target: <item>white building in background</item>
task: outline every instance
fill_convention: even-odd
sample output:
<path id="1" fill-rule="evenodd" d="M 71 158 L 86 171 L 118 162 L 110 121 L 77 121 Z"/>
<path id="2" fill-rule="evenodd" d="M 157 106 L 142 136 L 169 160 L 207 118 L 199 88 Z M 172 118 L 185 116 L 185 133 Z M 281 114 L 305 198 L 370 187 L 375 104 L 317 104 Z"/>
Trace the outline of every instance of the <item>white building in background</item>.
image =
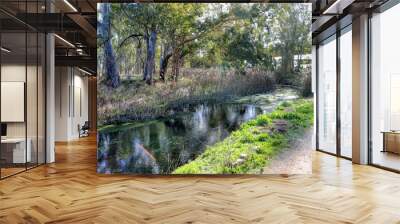
<path id="1" fill-rule="evenodd" d="M 303 54 L 301 55 L 294 55 L 293 58 L 293 64 L 296 69 L 298 65 L 300 62 L 300 68 L 303 69 L 311 69 L 312 59 L 312 54 Z M 280 66 L 282 61 L 282 57 L 280 56 L 275 56 L 277 57 L 273 57 L 275 64 L 278 68 Z"/>

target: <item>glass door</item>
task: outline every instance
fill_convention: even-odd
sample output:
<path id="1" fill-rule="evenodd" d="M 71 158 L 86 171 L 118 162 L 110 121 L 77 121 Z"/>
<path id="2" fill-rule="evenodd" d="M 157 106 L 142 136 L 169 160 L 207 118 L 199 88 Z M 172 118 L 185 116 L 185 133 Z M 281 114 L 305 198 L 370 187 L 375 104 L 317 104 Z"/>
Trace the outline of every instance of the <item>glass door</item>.
<path id="1" fill-rule="evenodd" d="M 318 149 L 324 151 L 331 153 L 336 154 L 336 109 L 336 97 L 337 93 L 336 88 L 336 79 L 337 75 L 336 68 L 336 34 L 318 46 L 318 112 Z"/>
<path id="2" fill-rule="evenodd" d="M 351 158 L 352 156 L 352 34 L 351 25 L 341 31 L 340 42 L 340 108 L 340 155 L 344 157 Z"/>
<path id="3" fill-rule="evenodd" d="M 400 19 L 400 3 L 379 14 L 374 14 L 371 20 L 371 54 L 371 63 L 372 69 L 371 73 L 370 122 L 370 136 L 372 143 L 370 151 L 370 161 L 375 165 L 394 170 L 400 171 L 400 102 L 399 98 L 400 94 L 400 65 L 399 61 L 400 43 L 400 32 L 396 28 Z"/>

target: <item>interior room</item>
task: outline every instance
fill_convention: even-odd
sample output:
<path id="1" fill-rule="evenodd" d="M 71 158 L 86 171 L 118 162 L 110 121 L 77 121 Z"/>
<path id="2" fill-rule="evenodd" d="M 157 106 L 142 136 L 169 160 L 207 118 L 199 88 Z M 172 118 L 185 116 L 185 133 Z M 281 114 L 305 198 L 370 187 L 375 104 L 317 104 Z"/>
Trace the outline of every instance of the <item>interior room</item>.
<path id="1" fill-rule="evenodd" d="M 65 142 L 75 140 L 86 135 L 81 133 L 81 127 L 89 123 L 88 110 L 88 89 L 89 75 L 84 72 L 86 71 L 75 67 L 55 67 L 56 79 L 55 81 L 56 85 L 55 99 L 56 110 L 55 108 L 56 119 L 55 123 L 56 125 L 55 142 Z"/>
<path id="2" fill-rule="evenodd" d="M 90 67 L 91 65 L 83 60 L 72 62 L 68 59 L 79 57 L 89 58 L 89 50 L 83 37 L 69 28 L 68 36 L 73 36 L 73 40 L 68 41 L 63 36 L 68 34 L 53 35 L 51 46 L 45 32 L 61 28 L 37 26 L 46 19 L 38 17 L 28 17 L 34 15 L 40 15 L 50 10 L 59 10 L 64 8 L 56 7 L 59 3 L 50 3 L 46 5 L 46 1 L 2 1 L 0 16 L 2 20 L 0 33 L 1 53 L 0 61 L 1 67 L 1 129 L 2 143 L 0 147 L 0 178 L 3 179 L 55 160 L 54 150 L 45 150 L 54 147 L 55 142 L 62 144 L 85 137 L 94 131 L 96 114 L 94 109 L 96 105 L 95 94 L 96 89 L 93 84 L 96 80 Z M 48 84 L 50 72 L 55 73 L 53 85 Z M 50 123 L 54 124 L 51 137 L 47 134 L 51 131 L 46 129 Z M 53 96 L 48 96 L 49 88 L 53 89 Z M 54 105 L 54 109 L 50 112 L 48 111 L 49 105 Z M 89 97 L 91 97 L 91 107 L 89 107 Z M 54 120 L 48 119 L 54 115 Z M 60 3 L 67 8 L 70 6 Z M 50 58 L 56 56 L 56 60 Z M 80 26 L 74 25 L 75 29 Z"/>
<path id="3" fill-rule="evenodd" d="M 396 30 L 392 28 L 400 18 L 400 5 L 397 5 L 380 14 L 373 14 L 371 21 L 372 40 L 371 47 L 372 54 L 371 63 L 372 68 L 371 77 L 371 131 L 372 148 L 371 161 L 374 164 L 396 170 L 400 170 L 400 102 L 397 97 L 400 95 L 400 66 L 396 57 L 400 47 L 397 43 L 400 37 L 400 33 Z"/>
<path id="4" fill-rule="evenodd" d="M 110 155 L 98 150 L 98 104 L 112 112 L 112 107 L 103 102 L 98 102 L 98 83 L 104 60 L 97 46 L 104 43 L 98 40 L 98 2 L 128 3 L 131 8 L 140 7 L 143 1 L 93 0 L 0 0 L 0 117 L 1 133 L 0 156 L 0 223 L 394 223 L 400 223 L 400 103 L 397 97 L 400 93 L 400 66 L 398 54 L 400 50 L 400 32 L 397 27 L 400 20 L 400 4 L 398 0 L 329 0 L 283 1 L 310 4 L 312 14 L 310 32 L 312 56 L 306 54 L 305 67 L 312 70 L 309 86 L 314 109 L 314 118 L 311 126 L 312 144 L 311 149 L 312 173 L 305 175 L 202 175 L 143 175 L 98 173 L 100 158 L 110 159 Z M 121 144 L 128 153 L 141 145 L 131 140 L 117 141 L 125 136 L 119 135 L 114 141 L 106 136 L 101 140 L 104 146 Z M 155 76 L 160 77 L 161 57 L 166 48 L 154 50 L 157 60 L 153 68 Z M 157 140 L 158 145 L 165 146 L 163 137 L 143 128 L 143 135 Z M 111 165 L 124 165 L 123 154 L 111 150 L 116 156 Z M 282 51 L 275 51 L 271 57 L 275 64 L 283 63 Z M 287 14 L 266 15 L 259 11 L 251 11 L 267 20 L 275 16 L 282 19 Z M 124 37 L 113 35 L 109 41 L 117 49 Z M 295 53 L 289 64 L 298 65 L 302 57 Z M 124 70 L 120 77 L 126 82 L 133 82 Z M 141 146 L 142 154 L 150 159 L 155 157 Z M 152 125 L 152 129 L 170 125 L 172 131 L 176 129 L 168 120 L 163 126 Z M 164 41 L 176 34 L 172 32 L 169 36 L 165 34 L 156 41 Z M 258 49 L 280 42 L 275 40 L 265 45 L 260 45 Z M 281 0 L 270 0 L 267 4 L 283 3 Z M 132 41 L 138 39 L 137 33 L 130 33 Z M 109 26 L 109 32 L 122 28 Z M 141 41 L 142 47 L 147 49 L 147 41 Z M 177 87 L 171 79 L 170 89 Z M 121 10 L 120 18 L 124 19 L 125 12 Z M 120 63 L 115 67 L 124 68 L 124 63 Z M 121 88 L 116 88 L 114 93 L 121 93 Z M 127 41 L 129 47 L 138 46 Z M 218 44 L 214 48 L 223 53 Z M 201 123 L 201 115 L 194 120 Z M 166 96 L 160 95 L 158 103 Z M 249 37 L 243 31 L 241 37 Z M 238 155 L 242 160 L 247 155 Z M 194 41 L 195 45 L 205 43 Z"/>
<path id="5" fill-rule="evenodd" d="M 33 168 L 45 162 L 45 76 L 44 72 L 45 60 L 45 54 L 44 50 L 45 42 L 45 35 L 32 28 L 27 28 L 22 24 L 18 24 L 13 31 L 6 31 L 1 33 L 1 55 L 0 59 L 1 65 L 1 144 L 1 156 L 0 165 L 2 178 Z M 8 17 L 4 13 L 0 13 L 3 19 Z"/>

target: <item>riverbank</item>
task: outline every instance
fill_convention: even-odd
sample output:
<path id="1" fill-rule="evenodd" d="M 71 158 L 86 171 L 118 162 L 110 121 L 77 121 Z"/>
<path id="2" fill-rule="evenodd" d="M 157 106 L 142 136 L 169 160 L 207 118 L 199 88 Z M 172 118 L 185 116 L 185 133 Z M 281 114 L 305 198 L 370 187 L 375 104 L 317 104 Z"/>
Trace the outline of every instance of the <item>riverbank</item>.
<path id="1" fill-rule="evenodd" d="M 147 120 L 170 116 L 187 110 L 200 104 L 210 104 L 224 102 L 238 97 L 261 93 L 267 93 L 273 91 L 275 87 L 272 73 L 267 73 L 255 70 L 249 72 L 245 75 L 238 75 L 235 71 L 216 69 L 184 69 L 181 78 L 176 82 L 156 82 L 152 85 L 147 85 L 140 79 L 124 80 L 119 87 L 115 89 L 111 89 L 105 86 L 101 80 L 99 80 L 98 91 L 98 126 L 117 124 L 139 120 Z"/>
<path id="2" fill-rule="evenodd" d="M 304 130 L 312 125 L 313 121 L 313 105 L 312 100 L 302 100 L 304 99 L 291 102 L 283 102 L 271 113 L 260 115 L 254 119 L 242 124 L 238 130 L 231 133 L 231 135 L 224 140 L 212 146 L 207 147 L 205 151 L 193 161 L 186 164 L 176 169 L 173 173 L 176 174 L 236 174 L 253 173 L 255 174 L 262 173 L 263 169 L 271 160 L 275 156 L 282 150 L 287 147 L 290 141 L 297 138 Z"/>
<path id="3" fill-rule="evenodd" d="M 263 174 L 286 174 L 290 175 L 301 174 L 312 174 L 312 153 L 313 149 L 312 144 L 313 128 L 311 127 L 304 131 L 304 133 L 299 135 L 299 137 L 290 142 L 288 147 L 285 148 L 276 156 L 263 168 Z"/>
<path id="4" fill-rule="evenodd" d="M 264 113 L 268 113 L 275 109 L 281 102 L 293 100 L 299 98 L 298 94 L 298 90 L 290 88 L 278 88 L 265 94 L 264 93 L 245 96 L 233 97 L 224 100 L 220 99 L 219 100 L 207 101 L 207 104 L 202 104 L 210 106 L 215 105 L 217 102 L 225 104 L 244 105 L 253 105 L 261 109 Z M 138 121 L 134 120 L 121 123 L 113 123 L 111 124 L 98 126 L 98 132 L 122 129 L 127 129 L 144 125 L 153 122 L 161 121 L 165 119 L 172 119 L 188 113 L 194 113 L 196 106 L 203 105 L 198 103 L 199 104 L 188 105 L 183 109 L 179 110 L 174 113 L 163 116 L 161 116 L 156 119 L 146 119 Z"/>

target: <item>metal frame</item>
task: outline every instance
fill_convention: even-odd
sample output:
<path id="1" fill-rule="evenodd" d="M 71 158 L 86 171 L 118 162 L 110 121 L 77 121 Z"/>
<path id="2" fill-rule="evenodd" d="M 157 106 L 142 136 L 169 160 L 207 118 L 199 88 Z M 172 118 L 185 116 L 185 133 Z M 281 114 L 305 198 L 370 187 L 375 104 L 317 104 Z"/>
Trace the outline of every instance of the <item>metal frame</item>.
<path id="1" fill-rule="evenodd" d="M 27 109 L 27 91 L 28 71 L 28 27 L 26 23 L 25 24 L 25 81 L 24 106 L 24 110 L 25 130 L 25 169 L 26 171 L 28 167 L 27 165 L 28 157 L 27 153 L 28 143 L 27 139 L 28 139 L 27 133 L 28 131 Z M 25 2 L 25 12 L 27 12 L 27 2 Z M 25 21 L 27 17 L 27 13 L 25 13 Z"/>
<path id="2" fill-rule="evenodd" d="M 367 136 L 368 146 L 368 154 L 367 159 L 368 164 L 372 164 L 373 158 L 372 160 L 373 155 L 372 142 L 372 95 L 371 97 L 372 91 L 372 81 L 371 83 L 372 78 L 371 74 L 372 68 L 371 60 L 372 52 L 372 40 L 371 25 L 372 13 L 370 12 L 368 13 L 367 38 L 368 51 L 367 56 L 367 63 L 368 67 L 367 72 L 367 81 L 368 85 L 367 90 L 368 94 L 367 99 L 367 109 L 368 107 L 367 116 L 368 122 L 367 126 L 368 138 Z"/>
<path id="3" fill-rule="evenodd" d="M 353 23 L 351 23 L 343 27 L 336 25 L 336 33 L 334 34 L 326 35 L 317 42 L 316 47 L 316 113 L 316 150 L 327 154 L 350 160 L 352 159 L 341 154 L 341 142 L 340 135 L 341 131 L 340 120 L 340 75 L 341 70 L 340 65 L 340 37 L 343 33 L 340 33 Z M 319 116 L 318 112 L 319 106 L 319 58 L 318 49 L 320 43 L 328 39 L 336 34 L 336 58 L 337 79 L 336 82 L 336 98 L 336 129 L 336 147 L 337 145 L 336 154 L 319 148 Z M 368 140 L 368 165 L 396 173 L 400 173 L 400 170 L 373 163 L 373 152 L 372 129 L 372 91 L 373 93 L 372 84 L 372 47 L 372 28 L 371 21 L 373 17 L 373 13 L 382 13 L 400 3 L 400 0 L 390 0 L 377 8 L 373 9 L 367 11 L 368 15 L 367 46 L 368 46 L 367 63 L 368 96 L 367 94 L 368 108 Z"/>
<path id="4" fill-rule="evenodd" d="M 344 30 L 349 29 L 347 28 L 353 24 L 349 23 L 342 27 L 338 24 L 336 24 L 336 32 L 330 35 L 319 41 L 319 42 L 316 46 L 316 117 L 315 115 L 316 121 L 316 150 L 324 153 L 342 158 L 348 160 L 352 160 L 352 158 L 342 155 L 341 144 L 341 119 L 340 114 L 341 110 L 340 106 L 341 100 L 340 94 L 341 88 L 340 90 L 341 74 L 341 68 L 340 61 L 341 63 L 340 50 L 340 37 L 345 33 Z M 319 44 L 329 39 L 335 35 L 335 39 L 331 41 L 336 41 L 336 101 L 336 152 L 334 153 L 324 150 L 319 147 L 319 115 L 318 111 L 319 107 L 319 57 L 318 48 L 319 50 Z"/>
<path id="5" fill-rule="evenodd" d="M 1 64 L 2 58 L 2 53 L 0 50 L 0 125 L 1 123 L 1 87 L 2 71 L 1 73 L 2 69 L 2 62 Z M 2 46 L 2 32 L 0 32 L 0 46 Z M 2 149 L 1 143 L 0 145 L 0 166 L 1 164 L 1 157 L 2 159 L 1 155 Z M 2 178 L 2 174 L 1 170 L 2 172 L 1 165 L 0 168 L 0 181 Z M 0 31 L 2 27 L 2 23 L 0 23 Z M 0 134 L 1 136 L 1 132 Z"/>
<path id="6" fill-rule="evenodd" d="M 393 7 L 400 3 L 400 0 L 390 0 L 385 3 L 379 7 L 373 10 L 368 11 L 367 42 L 368 47 L 367 62 L 368 69 L 367 70 L 368 94 L 367 98 L 368 114 L 368 165 L 396 173 L 400 173 L 400 170 L 388 167 L 380 164 L 374 163 L 373 157 L 373 153 L 374 149 L 373 150 L 372 129 L 372 104 L 373 106 L 372 97 L 373 90 L 372 85 L 372 55 L 373 51 L 372 46 L 372 23 L 373 13 L 383 13 Z"/>
<path id="7" fill-rule="evenodd" d="M 2 170 L 0 166 L 0 180 L 2 180 L 24 172 L 29 170 L 40 166 L 47 163 L 47 115 L 46 111 L 47 105 L 47 80 L 46 82 L 47 74 L 47 33 L 40 32 L 41 31 L 37 30 L 25 23 L 25 30 L 20 34 L 25 36 L 25 72 L 24 103 L 25 137 L 25 168 L 22 170 L 3 177 Z M 36 33 L 36 75 L 36 105 L 37 103 L 36 112 L 36 162 L 31 164 L 33 166 L 28 166 L 26 149 L 27 150 L 28 128 L 27 119 L 28 115 L 27 108 L 27 95 L 28 67 L 28 36 L 29 30 L 34 31 L 33 35 Z M 39 68 L 38 70 L 39 62 L 39 33 L 43 33 L 44 34 L 43 39 L 41 39 L 44 49 L 42 57 L 44 61 L 44 67 L 42 70 L 42 81 L 44 84 L 44 97 L 43 102 L 44 114 L 42 122 L 44 123 L 44 133 L 43 139 L 44 143 L 43 148 L 44 155 L 42 155 L 43 159 L 44 159 L 43 163 L 39 163 Z M 0 82 L 1 80 L 1 76 L 2 58 L 0 53 Z M 37 12 L 39 8 L 38 4 L 40 0 L 34 0 L 37 4 L 36 6 Z M 2 32 L 0 32 L 0 46 L 1 44 L 1 40 Z M 27 3 L 25 5 L 25 11 L 27 8 Z M 0 156 L 1 154 L 1 143 L 0 145 Z M 25 0 L 25 3 L 29 1 Z M 0 119 L 1 121 L 1 114 Z M 47 6 L 46 9 L 47 12 Z"/>
<path id="8" fill-rule="evenodd" d="M 319 114 L 319 97 L 320 93 L 319 89 L 320 85 L 319 75 L 320 77 L 319 71 L 319 67 L 320 57 L 318 49 L 320 48 L 320 44 L 325 41 L 326 41 L 333 36 L 337 34 L 335 33 L 327 37 L 320 41 L 319 42 L 316 49 L 316 63 L 317 67 L 316 72 L 316 80 L 317 78 L 316 86 L 317 92 L 316 101 L 316 108 L 317 108 L 315 117 L 316 117 L 317 122 L 316 120 L 316 150 L 322 152 L 332 155 L 335 155 L 336 157 L 336 154 L 325 150 L 320 148 L 319 139 L 319 128 L 320 130 L 319 123 L 319 119 L 320 121 Z M 332 40 L 330 41 L 337 41 L 337 36 L 334 36 L 336 37 Z M 337 79 L 336 81 L 336 91 L 337 89 Z M 336 45 L 336 54 L 337 52 L 337 47 Z M 337 60 L 337 55 L 336 57 L 336 62 Z M 336 74 L 337 76 L 337 72 L 336 70 Z M 337 98 L 337 94 L 336 92 L 336 96 Z M 337 138 L 336 141 L 337 143 Z M 336 147 L 337 149 L 337 144 Z"/>
<path id="9" fill-rule="evenodd" d="M 340 108 L 341 100 L 341 91 L 340 87 L 341 83 L 341 69 L 340 60 L 341 62 L 340 53 L 340 47 L 341 39 L 340 41 L 341 34 L 341 30 L 337 28 L 336 35 L 336 153 L 340 158 L 341 154 L 341 106 Z"/>
<path id="10" fill-rule="evenodd" d="M 318 114 L 319 108 L 319 72 L 318 74 L 319 66 L 319 43 L 318 45 L 317 43 L 315 52 L 316 54 L 316 58 L 315 56 L 316 61 L 315 65 L 316 65 L 315 75 L 316 79 L 315 88 L 315 95 L 316 93 L 315 100 L 316 100 L 315 105 L 316 109 L 315 113 L 315 117 L 316 121 L 315 120 L 316 130 L 316 142 L 316 148 L 318 151 L 319 147 L 319 118 Z"/>

